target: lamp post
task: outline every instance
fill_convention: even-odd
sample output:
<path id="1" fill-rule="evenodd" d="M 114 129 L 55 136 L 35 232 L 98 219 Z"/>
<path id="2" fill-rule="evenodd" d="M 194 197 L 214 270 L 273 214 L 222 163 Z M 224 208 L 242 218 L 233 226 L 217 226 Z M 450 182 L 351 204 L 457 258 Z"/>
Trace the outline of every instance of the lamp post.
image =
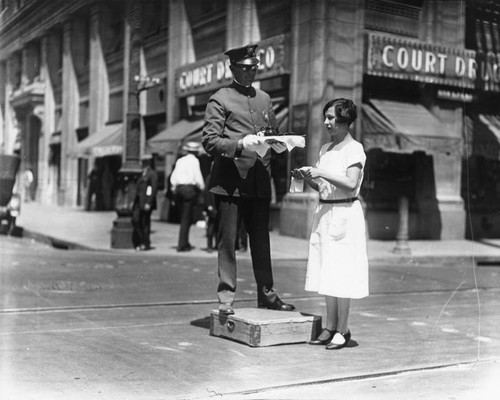
<path id="1" fill-rule="evenodd" d="M 127 117 L 125 156 L 123 166 L 118 173 L 118 192 L 115 204 L 115 210 L 117 213 L 117 217 L 113 222 L 113 226 L 111 232 L 111 248 L 133 248 L 133 242 L 132 238 L 133 234 L 132 211 L 136 189 L 136 181 L 141 172 L 141 169 L 139 157 L 140 153 L 141 131 L 140 96 L 141 92 L 148 90 L 157 86 L 161 83 L 161 79 L 157 77 L 146 76 L 142 75 L 134 75 L 133 80 L 135 91 L 130 92 Z"/>

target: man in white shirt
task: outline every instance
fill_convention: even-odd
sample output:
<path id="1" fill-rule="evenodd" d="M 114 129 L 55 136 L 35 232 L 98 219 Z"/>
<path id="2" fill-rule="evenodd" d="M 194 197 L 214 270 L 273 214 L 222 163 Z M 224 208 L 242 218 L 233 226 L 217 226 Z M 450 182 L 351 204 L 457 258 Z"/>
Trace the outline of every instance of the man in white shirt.
<path id="1" fill-rule="evenodd" d="M 189 242 L 189 233 L 190 227 L 193 221 L 193 210 L 200 192 L 205 189 L 204 179 L 201 172 L 200 163 L 196 156 L 199 150 L 199 144 L 194 142 L 188 142 L 182 147 L 182 151 L 188 153 L 177 160 L 173 171 L 170 178 L 170 181 L 175 198 L 180 210 L 180 226 L 177 250 L 179 252 L 191 251 L 193 247 Z"/>

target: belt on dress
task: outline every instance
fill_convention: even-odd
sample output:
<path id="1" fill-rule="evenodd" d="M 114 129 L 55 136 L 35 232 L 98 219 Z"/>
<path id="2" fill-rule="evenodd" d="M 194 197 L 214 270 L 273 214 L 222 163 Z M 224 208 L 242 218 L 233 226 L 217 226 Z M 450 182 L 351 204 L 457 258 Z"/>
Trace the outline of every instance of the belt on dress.
<path id="1" fill-rule="evenodd" d="M 357 198 L 359 197 L 351 197 L 353 198 L 339 199 L 319 199 L 320 204 L 321 203 L 330 204 L 351 203 L 352 203 L 359 199 Z"/>

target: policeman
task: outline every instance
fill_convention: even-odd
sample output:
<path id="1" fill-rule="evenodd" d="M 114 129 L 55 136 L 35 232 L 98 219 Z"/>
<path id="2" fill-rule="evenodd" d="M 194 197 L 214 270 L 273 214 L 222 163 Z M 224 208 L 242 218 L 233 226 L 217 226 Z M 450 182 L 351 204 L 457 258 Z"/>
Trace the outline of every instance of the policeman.
<path id="1" fill-rule="evenodd" d="M 215 158 L 207 189 L 214 194 L 218 223 L 217 241 L 219 282 L 217 291 L 219 302 L 219 311 L 223 314 L 232 314 L 237 281 L 236 272 L 235 242 L 238 213 L 242 216 L 249 235 L 252 263 L 258 291 L 257 295 L 258 307 L 286 311 L 291 311 L 295 309 L 293 305 L 284 303 L 278 296 L 274 289 L 270 250 L 269 225 L 269 208 L 271 196 L 270 165 L 271 154 L 269 149 L 259 148 L 261 136 L 269 125 L 277 130 L 277 124 L 270 97 L 267 93 L 252 86 L 257 72 L 259 61 L 255 55 L 256 44 L 251 44 L 224 52 L 229 58 L 233 81 L 231 85 L 221 89 L 211 96 L 206 107 L 202 143 L 206 151 Z M 278 152 L 285 150 L 285 144 L 276 142 L 271 145 Z M 259 154 L 254 150 L 260 149 Z"/>

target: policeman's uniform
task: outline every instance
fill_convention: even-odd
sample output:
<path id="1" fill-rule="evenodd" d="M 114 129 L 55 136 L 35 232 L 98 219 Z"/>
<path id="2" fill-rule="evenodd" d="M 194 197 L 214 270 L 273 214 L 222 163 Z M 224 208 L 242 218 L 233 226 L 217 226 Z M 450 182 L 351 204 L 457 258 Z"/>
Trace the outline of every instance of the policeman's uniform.
<path id="1" fill-rule="evenodd" d="M 217 211 L 217 237 L 219 278 L 218 295 L 221 305 L 232 305 L 236 288 L 236 269 L 235 242 L 238 213 L 242 216 L 248 232 L 253 266 L 258 292 L 258 303 L 260 307 L 287 310 L 294 309 L 291 305 L 284 304 L 275 293 L 271 264 L 269 230 L 269 206 L 271 197 L 270 150 L 261 158 L 256 152 L 243 149 L 238 144 L 247 134 L 256 134 L 269 124 L 277 128 L 276 120 L 269 95 L 263 91 L 252 86 L 244 87 L 234 80 L 231 85 L 221 89 L 211 96 L 206 107 L 202 143 L 206 151 L 214 157 L 214 161 L 207 189 L 214 194 Z M 259 62 L 255 57 L 256 44 L 226 51 L 232 64 L 255 65 Z M 229 314 L 233 308 L 228 308 Z"/>

